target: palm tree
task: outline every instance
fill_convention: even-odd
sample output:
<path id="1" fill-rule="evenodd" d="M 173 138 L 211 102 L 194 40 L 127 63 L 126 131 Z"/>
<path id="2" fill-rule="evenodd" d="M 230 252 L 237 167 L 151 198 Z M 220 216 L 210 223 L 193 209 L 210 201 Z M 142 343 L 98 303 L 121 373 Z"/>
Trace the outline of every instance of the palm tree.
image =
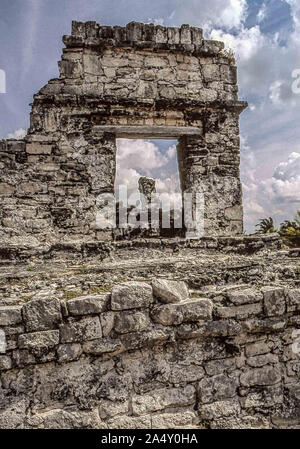
<path id="1" fill-rule="evenodd" d="M 295 221 L 291 221 L 287 220 L 283 222 L 280 226 L 280 230 L 279 233 L 282 238 L 283 242 L 288 246 L 293 247 L 299 247 L 300 245 L 300 210 L 298 210 L 295 216 Z"/>
<path id="2" fill-rule="evenodd" d="M 274 225 L 273 218 L 271 217 L 267 218 L 265 218 L 260 220 L 260 222 L 255 226 L 260 228 L 254 233 L 259 234 L 265 234 L 277 232 L 277 231 Z"/>

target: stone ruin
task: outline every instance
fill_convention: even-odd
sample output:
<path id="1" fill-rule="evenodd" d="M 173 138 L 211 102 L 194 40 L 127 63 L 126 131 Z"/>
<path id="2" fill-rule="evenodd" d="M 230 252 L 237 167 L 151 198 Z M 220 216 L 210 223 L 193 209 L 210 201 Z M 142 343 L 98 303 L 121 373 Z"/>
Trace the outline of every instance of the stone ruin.
<path id="1" fill-rule="evenodd" d="M 300 428 L 299 346 L 300 308 L 299 249 L 284 249 L 277 234 L 243 236 L 241 183 L 239 173 L 239 115 L 247 104 L 238 100 L 236 69 L 232 56 L 224 51 L 223 43 L 203 39 L 202 30 L 184 24 L 180 29 L 131 22 L 125 27 L 100 26 L 95 22 L 72 22 L 72 35 L 62 37 L 65 46 L 59 66 L 60 77 L 52 80 L 34 96 L 29 130 L 24 140 L 0 140 L 0 428 Z M 112 229 L 99 229 L 96 222 L 99 195 L 114 193 L 116 162 L 116 140 L 120 138 L 178 138 L 178 160 L 182 194 L 202 192 L 204 196 L 204 236 L 190 241 L 185 235 L 170 239 L 159 234 L 128 240 L 116 240 Z M 141 180 L 140 189 L 148 194 L 155 187 L 149 180 Z"/>
<path id="2" fill-rule="evenodd" d="M 248 103 L 238 100 L 237 76 L 234 61 L 225 54 L 223 42 L 203 40 L 202 30 L 184 25 L 179 29 L 130 22 L 125 28 L 101 26 L 94 22 L 81 23 L 73 22 L 71 35 L 62 37 L 65 46 L 59 66 L 60 77 L 49 81 L 34 97 L 30 117 L 30 127 L 25 139 L 0 141 L 1 167 L 0 197 L 1 213 L 0 236 L 22 240 L 33 236 L 40 242 L 69 242 L 81 240 L 104 241 L 112 238 L 111 230 L 98 229 L 96 221 L 98 195 L 105 193 L 114 193 L 116 162 L 116 141 L 117 137 L 136 138 L 161 138 L 178 139 L 178 161 L 182 192 L 202 192 L 205 199 L 204 235 L 242 235 L 242 198 L 239 171 L 239 115 Z"/>

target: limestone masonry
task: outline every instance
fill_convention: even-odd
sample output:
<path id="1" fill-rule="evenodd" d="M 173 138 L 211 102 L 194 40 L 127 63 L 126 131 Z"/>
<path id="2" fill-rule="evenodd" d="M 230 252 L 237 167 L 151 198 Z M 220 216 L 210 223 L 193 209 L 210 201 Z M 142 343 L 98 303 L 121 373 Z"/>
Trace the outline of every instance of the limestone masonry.
<path id="1" fill-rule="evenodd" d="M 65 45 L 59 67 L 61 77 L 49 81 L 34 97 L 28 134 L 23 140 L 0 141 L 1 169 L 0 195 L 1 207 L 0 235 L 18 240 L 33 235 L 40 242 L 74 241 L 79 239 L 106 240 L 111 238 L 111 232 L 98 229 L 95 218 L 97 210 L 96 200 L 100 193 L 114 193 L 117 137 L 166 138 L 178 138 L 178 158 L 182 192 L 203 192 L 205 199 L 205 235 L 236 235 L 242 233 L 242 203 L 239 173 L 239 115 L 248 103 L 239 101 L 235 61 L 223 51 L 224 43 L 202 39 L 202 30 L 184 25 L 179 29 L 130 22 L 125 28 L 100 26 L 94 22 L 72 22 L 72 35 L 62 37 Z"/>
<path id="2" fill-rule="evenodd" d="M 241 185 L 239 173 L 239 115 L 247 104 L 238 100 L 236 70 L 232 56 L 224 51 L 222 42 L 203 40 L 202 30 L 184 25 L 179 29 L 132 22 L 125 27 L 100 26 L 94 22 L 72 22 L 72 36 L 63 36 L 65 47 L 59 66 L 60 77 L 51 81 L 34 96 L 29 130 L 24 140 L 0 140 L 0 428 L 164 428 L 300 428 L 300 282 L 299 249 L 284 248 L 277 234 L 243 236 Z M 99 229 L 95 220 L 99 193 L 114 193 L 117 137 L 140 138 L 178 138 L 178 157 L 182 192 L 204 192 L 204 235 L 202 239 L 164 238 L 157 229 L 149 238 L 114 239 L 113 230 Z M 149 198 L 155 187 L 155 180 L 140 177 L 139 189 Z"/>

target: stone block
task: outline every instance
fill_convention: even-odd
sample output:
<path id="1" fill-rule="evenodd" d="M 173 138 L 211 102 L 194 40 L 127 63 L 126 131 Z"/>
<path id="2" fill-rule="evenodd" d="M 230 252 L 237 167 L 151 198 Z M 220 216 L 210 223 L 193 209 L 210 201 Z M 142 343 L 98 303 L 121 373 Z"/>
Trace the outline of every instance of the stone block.
<path id="1" fill-rule="evenodd" d="M 156 279 L 152 281 L 152 286 L 154 295 L 162 302 L 167 303 L 178 303 L 185 300 L 189 299 L 189 292 L 186 284 L 182 281 L 176 281 L 164 279 Z"/>
<path id="2" fill-rule="evenodd" d="M 270 317 L 274 316 L 278 316 L 284 314 L 286 310 L 286 306 L 284 290 L 283 288 L 276 288 L 269 286 L 271 287 L 266 287 L 262 288 L 264 305 L 264 311 L 266 315 Z"/>
<path id="3" fill-rule="evenodd" d="M 10 195 L 14 193 L 16 188 L 15 186 L 7 183 L 2 183 L 4 182 L 0 183 L 0 195 L 4 196 L 5 195 Z"/>
<path id="4" fill-rule="evenodd" d="M 103 70 L 100 61 L 99 55 L 95 54 L 84 53 L 83 56 L 83 70 L 85 74 L 100 76 L 103 72 Z"/>
<path id="5" fill-rule="evenodd" d="M 153 414 L 151 415 L 152 423 L 152 429 L 177 429 L 196 428 L 199 421 L 199 418 L 195 412 L 191 410 L 185 411 L 180 411 L 176 413 L 167 413 Z"/>
<path id="6" fill-rule="evenodd" d="M 250 344 L 245 347 L 245 353 L 247 357 L 250 357 L 262 354 L 267 354 L 270 350 L 269 346 L 264 342 L 255 342 L 257 343 Z"/>
<path id="7" fill-rule="evenodd" d="M 121 342 L 122 341 L 120 341 L 116 339 L 103 338 L 99 339 L 90 341 L 84 343 L 83 347 L 83 351 L 88 354 L 95 355 L 100 355 L 108 353 L 113 353 L 114 355 L 121 352 L 125 349 Z"/>
<path id="8" fill-rule="evenodd" d="M 202 70 L 205 81 L 208 82 L 216 81 L 220 80 L 220 74 L 219 65 L 217 64 L 205 64 L 202 66 Z"/>
<path id="9" fill-rule="evenodd" d="M 176 304 L 169 304 L 155 307 L 151 314 L 152 319 L 156 322 L 167 326 L 180 324 L 184 322 L 195 322 L 201 320 L 207 320 L 211 319 L 213 306 L 211 300 L 205 298 L 199 299 L 183 301 L 183 302 Z"/>
<path id="10" fill-rule="evenodd" d="M 22 320 L 21 307 L 19 306 L 1 306 L 0 309 L 0 326 L 9 326 L 19 324 L 23 321 Z"/>
<path id="11" fill-rule="evenodd" d="M 244 289 L 246 290 L 235 291 L 231 291 L 227 293 L 227 297 L 229 301 L 236 305 L 249 304 L 257 302 L 261 301 L 260 300 L 262 295 L 253 289 Z"/>
<path id="12" fill-rule="evenodd" d="M 199 409 L 199 413 L 200 417 L 204 420 L 213 420 L 222 417 L 229 417 L 238 416 L 241 410 L 240 405 L 238 400 L 224 400 L 222 401 L 217 401 L 210 404 L 200 405 Z"/>
<path id="13" fill-rule="evenodd" d="M 216 313 L 218 317 L 223 318 L 229 318 L 246 319 L 252 316 L 258 315 L 258 314 L 262 313 L 262 305 L 259 303 L 256 303 L 252 304 L 246 304 L 238 306 L 222 307 L 216 307 Z"/>
<path id="14" fill-rule="evenodd" d="M 236 206 L 227 207 L 225 210 L 225 217 L 229 220 L 243 220 L 243 209 L 241 205 L 234 205 Z"/>
<path id="15" fill-rule="evenodd" d="M 265 367 L 254 369 L 250 369 L 245 372 L 241 374 L 240 379 L 241 385 L 248 387 L 257 386 L 264 386 L 273 385 L 281 381 L 281 377 L 280 368 L 276 367 L 265 366 Z"/>
<path id="16" fill-rule="evenodd" d="M 264 354 L 251 357 L 250 356 L 247 360 L 247 364 L 252 367 L 256 368 L 264 366 L 268 364 L 277 364 L 278 362 L 278 356 L 274 354 L 269 354 L 271 353 L 267 354 Z"/>
<path id="17" fill-rule="evenodd" d="M 26 146 L 26 152 L 31 155 L 49 155 L 53 152 L 52 151 L 53 146 L 48 144 L 44 144 L 37 142 L 33 142 L 31 143 L 27 143 Z"/>
<path id="18" fill-rule="evenodd" d="M 22 312 L 26 330 L 27 332 L 31 332 L 45 330 L 49 330 L 54 329 L 58 327 L 62 320 L 60 301 L 56 298 L 40 298 L 38 299 L 34 299 L 27 303 L 22 307 Z"/>
<path id="19" fill-rule="evenodd" d="M 0 371 L 2 371 L 11 369 L 12 365 L 12 362 L 11 357 L 4 355 L 0 355 Z"/>
<path id="20" fill-rule="evenodd" d="M 149 307 L 153 300 L 153 295 L 151 286 L 149 284 L 142 282 L 131 281 L 125 283 L 114 285 L 112 289 L 111 300 L 111 310 L 123 310 L 146 307 Z"/>
<path id="21" fill-rule="evenodd" d="M 132 410 L 134 415 L 137 416 L 157 411 L 166 409 L 170 407 L 182 407 L 194 404 L 196 396 L 196 392 L 195 387 L 191 385 L 188 385 L 182 388 L 167 388 L 154 391 L 150 393 L 146 393 L 142 395 L 134 395 L 132 398 Z"/>
<path id="22" fill-rule="evenodd" d="M 18 341 L 18 345 L 20 349 L 27 349 L 31 352 L 36 356 L 40 357 L 45 354 L 46 354 L 51 350 L 56 347 L 59 343 L 59 330 L 50 330 L 48 331 L 44 331 L 25 334 L 19 335 Z"/>
<path id="23" fill-rule="evenodd" d="M 150 429 L 151 427 L 151 417 L 150 415 L 147 415 L 139 417 L 125 416 L 119 416 L 112 419 L 107 422 L 109 430 L 110 429 Z"/>
<path id="24" fill-rule="evenodd" d="M 98 314 L 105 311 L 108 302 L 110 298 L 110 294 L 105 294 L 103 295 L 92 295 L 80 297 L 75 298 L 67 301 L 67 308 L 70 315 L 81 315 Z"/>
<path id="25" fill-rule="evenodd" d="M 147 313 L 141 312 L 118 312 L 115 316 L 115 320 L 114 329 L 117 333 L 122 334 L 133 332 L 139 332 L 147 330 L 151 326 L 151 322 Z"/>
<path id="26" fill-rule="evenodd" d="M 109 335 L 112 330 L 114 326 L 115 317 L 115 313 L 113 312 L 105 312 L 100 315 L 100 319 L 102 330 L 103 336 L 105 337 Z"/>
<path id="27" fill-rule="evenodd" d="M 57 350 L 58 361 L 61 363 L 65 363 L 73 361 L 79 359 L 83 351 L 82 348 L 81 344 L 77 343 L 73 343 L 69 344 L 60 344 Z"/>
<path id="28" fill-rule="evenodd" d="M 200 403 L 206 403 L 223 399 L 234 397 L 236 394 L 238 384 L 236 377 L 230 377 L 222 374 L 217 376 L 207 377 L 203 378 L 199 383 L 198 387 L 198 391 Z"/>
<path id="29" fill-rule="evenodd" d="M 161 344 L 169 340 L 174 340 L 174 336 L 171 332 L 160 329 L 154 329 L 149 331 L 139 332 L 124 334 L 120 337 L 123 344 L 127 351 L 128 350 L 137 349 L 145 347 L 150 347 Z"/>
<path id="30" fill-rule="evenodd" d="M 288 288 L 290 289 L 285 289 L 285 293 L 287 305 L 287 312 L 299 311 L 300 309 L 300 289 L 292 289 Z"/>
<path id="31" fill-rule="evenodd" d="M 110 419 L 116 416 L 120 415 L 124 415 L 128 414 L 129 410 L 129 406 L 128 401 L 112 401 L 104 399 L 100 401 L 99 408 L 99 414 L 101 419 Z"/>
<path id="32" fill-rule="evenodd" d="M 78 321 L 75 321 L 60 325 L 60 334 L 62 343 L 68 343 L 79 342 L 87 340 L 92 340 L 97 339 L 102 337 L 102 333 L 101 328 L 99 317 L 85 317 Z"/>

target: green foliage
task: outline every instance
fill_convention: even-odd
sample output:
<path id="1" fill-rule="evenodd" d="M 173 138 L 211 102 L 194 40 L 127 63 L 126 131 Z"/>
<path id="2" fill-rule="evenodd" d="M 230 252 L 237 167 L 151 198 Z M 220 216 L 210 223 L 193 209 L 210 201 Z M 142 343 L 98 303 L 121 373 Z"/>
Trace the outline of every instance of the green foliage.
<path id="1" fill-rule="evenodd" d="M 266 234 L 274 232 L 278 232 L 282 239 L 283 243 L 289 247 L 300 247 L 300 210 L 298 210 L 295 216 L 294 221 L 286 220 L 281 224 L 279 230 L 277 231 L 274 225 L 273 219 L 272 217 L 261 219 L 259 223 L 255 226 L 259 228 L 258 229 L 255 234 Z"/>
<path id="2" fill-rule="evenodd" d="M 101 294 L 111 292 L 112 287 L 113 286 L 109 284 L 105 284 L 101 286 L 95 286 L 90 288 L 88 292 L 90 294 Z"/>
<path id="3" fill-rule="evenodd" d="M 294 221 L 285 220 L 282 224 L 281 222 L 279 233 L 282 238 L 283 241 L 287 246 L 292 247 L 300 247 L 300 210 L 298 210 L 295 217 Z"/>
<path id="4" fill-rule="evenodd" d="M 65 291 L 62 297 L 62 299 L 68 300 L 73 299 L 77 297 L 83 296 L 82 295 L 82 293 L 77 291 Z"/>
<path id="5" fill-rule="evenodd" d="M 259 228 L 258 229 L 255 233 L 258 234 L 267 234 L 277 232 L 277 231 L 274 225 L 273 218 L 271 217 L 267 218 L 265 218 L 260 220 L 260 222 L 255 226 Z"/>

